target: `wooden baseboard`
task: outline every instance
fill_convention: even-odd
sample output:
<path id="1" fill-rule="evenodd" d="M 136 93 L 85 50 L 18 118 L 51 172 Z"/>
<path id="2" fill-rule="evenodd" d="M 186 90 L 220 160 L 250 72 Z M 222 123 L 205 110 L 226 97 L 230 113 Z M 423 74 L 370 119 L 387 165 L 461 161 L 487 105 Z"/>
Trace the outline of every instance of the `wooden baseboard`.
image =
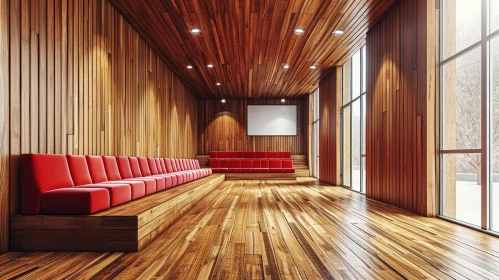
<path id="1" fill-rule="evenodd" d="M 294 173 L 226 173 L 225 175 L 225 179 L 228 180 L 296 180 L 296 174 Z"/>
<path id="2" fill-rule="evenodd" d="M 29 216 L 15 215 L 11 216 L 10 231 L 10 251 L 59 251 L 117 252 L 130 252 L 139 251 L 170 225 L 181 215 L 190 209 L 211 191 L 224 182 L 225 174 L 213 174 L 213 175 L 142 198 L 92 215 L 84 216 L 67 216 L 43 215 Z"/>

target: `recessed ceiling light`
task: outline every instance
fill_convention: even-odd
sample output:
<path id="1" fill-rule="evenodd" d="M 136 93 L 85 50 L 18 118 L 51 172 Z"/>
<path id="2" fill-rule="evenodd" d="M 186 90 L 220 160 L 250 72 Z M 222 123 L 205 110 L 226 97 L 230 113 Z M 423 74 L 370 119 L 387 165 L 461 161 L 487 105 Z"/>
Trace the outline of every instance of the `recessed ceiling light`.
<path id="1" fill-rule="evenodd" d="M 195 28 L 191 30 L 191 32 L 196 33 L 196 34 L 201 32 L 201 29 L 197 28 Z"/>
<path id="2" fill-rule="evenodd" d="M 285 98 L 281 99 L 281 103 L 285 103 L 285 99 L 283 99 Z"/>
<path id="3" fill-rule="evenodd" d="M 213 68 L 214 67 L 213 64 L 208 64 L 207 67 L 209 68 Z"/>
<path id="4" fill-rule="evenodd" d="M 344 34 L 344 31 L 342 30 L 335 30 L 332 34 L 336 36 L 339 36 Z"/>
<path id="5" fill-rule="evenodd" d="M 187 68 L 188 69 L 192 69 L 194 67 L 192 65 L 188 65 Z"/>
<path id="6" fill-rule="evenodd" d="M 284 68 L 288 69 L 289 68 L 291 67 L 287 64 L 283 66 L 285 67 Z"/>
<path id="7" fill-rule="evenodd" d="M 293 31 L 297 34 L 300 34 L 305 32 L 305 30 L 300 28 L 298 28 Z"/>
<path id="8" fill-rule="evenodd" d="M 316 69 L 318 67 L 314 65 L 313 65 L 309 67 L 311 68 L 309 69 Z"/>
<path id="9" fill-rule="evenodd" d="M 218 82 L 217 81 L 216 85 L 219 86 L 222 84 Z"/>
<path id="10" fill-rule="evenodd" d="M 226 100 L 224 99 L 221 100 L 222 103 L 226 103 Z"/>

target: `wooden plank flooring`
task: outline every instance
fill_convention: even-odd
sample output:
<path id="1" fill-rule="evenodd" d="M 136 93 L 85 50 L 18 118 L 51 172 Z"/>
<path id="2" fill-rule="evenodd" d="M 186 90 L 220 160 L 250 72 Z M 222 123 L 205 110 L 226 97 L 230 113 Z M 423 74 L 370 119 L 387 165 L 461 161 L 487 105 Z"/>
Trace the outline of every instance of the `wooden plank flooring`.
<path id="1" fill-rule="evenodd" d="M 0 279 L 35 279 L 228 279 L 499 279 L 499 239 L 440 219 L 421 217 L 399 209 L 369 200 L 364 196 L 340 187 L 329 187 L 310 178 L 298 178 L 298 181 L 226 181 L 204 198 L 139 253 L 9 253 L 0 255 Z"/>

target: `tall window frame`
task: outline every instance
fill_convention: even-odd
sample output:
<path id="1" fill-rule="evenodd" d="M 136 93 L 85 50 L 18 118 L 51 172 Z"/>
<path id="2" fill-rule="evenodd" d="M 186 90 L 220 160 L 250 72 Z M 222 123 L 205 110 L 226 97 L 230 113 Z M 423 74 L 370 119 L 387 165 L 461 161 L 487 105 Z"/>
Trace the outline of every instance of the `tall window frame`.
<path id="1" fill-rule="evenodd" d="M 312 176 L 319 179 L 319 114 L 319 87 L 312 93 L 312 113 L 313 111 L 312 118 L 312 161 L 311 165 L 312 169 Z"/>
<path id="2" fill-rule="evenodd" d="M 365 194 L 366 190 L 366 151 L 365 147 L 366 131 L 365 121 L 366 113 L 366 94 L 367 90 L 366 75 L 366 46 L 363 46 L 352 56 L 346 64 L 342 66 L 341 83 L 341 108 L 340 112 L 341 124 L 341 183 L 343 187 Z M 354 168 L 354 163 L 359 165 L 359 175 L 355 174 L 358 170 Z"/>
<path id="3" fill-rule="evenodd" d="M 493 170 L 494 149 L 491 145 L 499 145 L 492 139 L 493 129 L 493 94 L 499 94 L 499 92 L 492 92 L 491 45 L 493 40 L 499 40 L 499 27 L 497 23 L 497 6 L 491 8 L 490 5 L 498 5 L 498 0 L 482 0 L 468 3 L 463 5 L 480 5 L 479 10 L 475 15 L 480 17 L 480 22 L 472 22 L 480 26 L 478 33 L 468 37 L 459 30 L 462 26 L 458 19 L 461 2 L 454 0 L 440 0 L 440 120 L 440 202 L 439 216 L 444 218 L 489 232 L 493 230 L 499 231 L 499 224 L 494 224 L 494 215 L 499 215 L 493 204 Z M 463 81 L 458 81 L 458 70 L 471 72 L 478 76 L 479 88 L 476 98 L 480 98 L 477 118 L 479 123 L 479 135 L 471 133 L 471 138 L 478 138 L 477 144 L 462 144 L 466 141 L 459 141 L 458 131 L 467 129 L 457 119 L 464 119 L 458 109 L 454 113 L 450 108 L 459 106 L 457 84 Z M 458 194 L 458 185 L 463 183 L 457 178 L 457 174 L 464 175 L 458 171 L 457 162 L 462 165 L 465 157 L 478 159 L 473 161 L 478 162 L 476 180 L 479 187 L 479 200 L 479 205 L 474 207 L 476 212 L 480 212 L 480 217 L 466 217 L 457 213 L 459 201 Z M 471 65 L 458 61 L 462 59 L 467 62 L 471 58 L 479 58 L 479 65 L 476 70 Z M 450 32 L 455 37 L 449 37 Z M 472 103 L 465 106 L 473 106 Z"/>

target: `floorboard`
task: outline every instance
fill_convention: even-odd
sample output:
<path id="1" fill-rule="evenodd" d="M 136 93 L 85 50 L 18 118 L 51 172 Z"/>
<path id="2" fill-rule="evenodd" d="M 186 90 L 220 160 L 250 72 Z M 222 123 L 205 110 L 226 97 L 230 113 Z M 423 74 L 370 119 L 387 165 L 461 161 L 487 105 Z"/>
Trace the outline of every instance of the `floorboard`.
<path id="1" fill-rule="evenodd" d="M 426 218 L 383 204 L 367 199 L 362 195 L 340 187 L 329 186 L 310 178 L 300 178 L 292 181 L 226 181 L 195 205 L 139 253 L 9 253 L 0 255 L 0 279 L 244 279 L 499 279 L 499 239 L 437 218 Z"/>

